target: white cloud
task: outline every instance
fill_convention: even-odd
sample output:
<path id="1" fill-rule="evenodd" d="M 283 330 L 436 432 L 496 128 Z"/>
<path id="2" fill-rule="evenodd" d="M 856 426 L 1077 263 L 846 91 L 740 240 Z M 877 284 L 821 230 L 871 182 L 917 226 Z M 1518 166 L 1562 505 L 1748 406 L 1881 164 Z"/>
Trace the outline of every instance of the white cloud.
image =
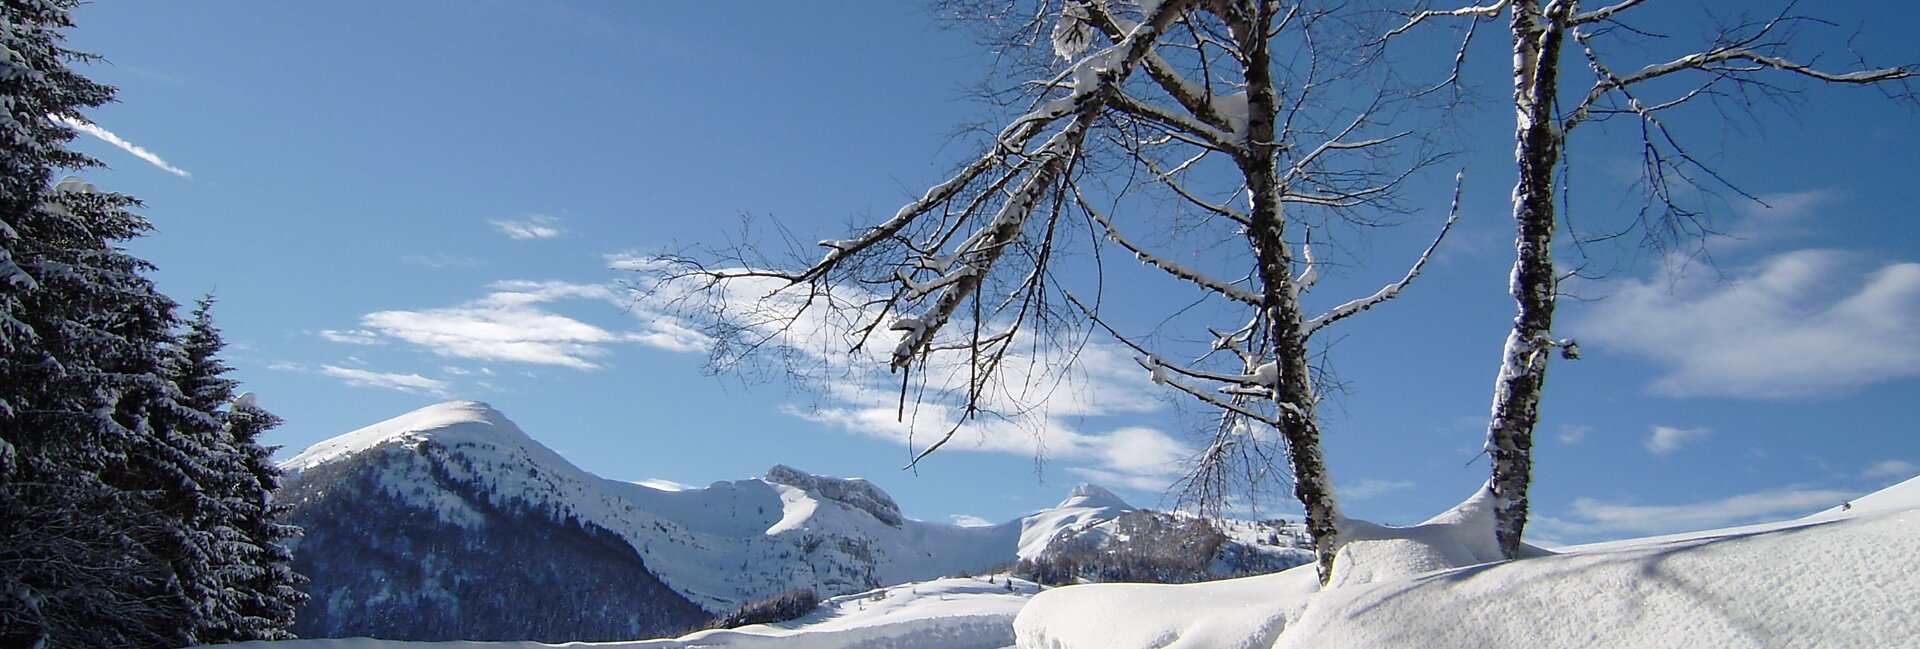
<path id="1" fill-rule="evenodd" d="M 1646 450 L 1657 455 L 1668 455 L 1683 446 L 1703 439 L 1709 435 L 1711 431 L 1705 428 L 1683 429 L 1665 426 L 1654 426 L 1651 435 L 1645 443 Z"/>
<path id="2" fill-rule="evenodd" d="M 1591 426 L 1579 425 L 1561 425 L 1558 429 L 1557 437 L 1562 443 L 1571 445 L 1583 441 L 1592 430 Z"/>
<path id="3" fill-rule="evenodd" d="M 356 329 L 352 330 L 323 330 L 318 333 L 322 338 L 337 343 L 361 345 L 381 345 L 387 342 L 377 333 L 369 330 Z"/>
<path id="4" fill-rule="evenodd" d="M 1872 479 L 1909 478 L 1920 474 L 1920 466 L 1908 461 L 1896 459 L 1891 459 L 1875 463 L 1862 472 L 1862 477 Z"/>
<path id="5" fill-rule="evenodd" d="M 836 310 L 823 306 L 831 299 L 842 305 L 866 304 L 873 296 L 856 288 L 836 287 L 831 298 L 778 291 L 787 284 L 779 279 L 750 277 L 724 281 L 705 290 L 642 273 L 635 281 L 634 312 L 650 320 L 651 331 L 641 342 L 668 349 L 710 350 L 716 343 L 700 333 L 694 319 L 679 319 L 674 312 L 703 317 L 714 311 L 726 312 L 740 329 L 740 344 L 782 349 L 761 361 L 792 364 L 820 399 L 809 407 L 786 406 L 784 412 L 847 431 L 900 444 L 910 453 L 923 450 L 960 426 L 943 452 L 976 451 L 1020 454 L 1057 460 L 1073 473 L 1116 488 L 1162 492 L 1181 477 L 1196 451 L 1180 440 L 1157 429 L 1088 419 L 1154 412 L 1166 406 L 1162 396 L 1125 348 L 1097 341 L 1079 345 L 1038 344 L 1024 328 L 1007 348 L 1011 350 L 976 396 L 985 415 L 967 418 L 968 388 L 977 377 L 963 352 L 937 353 L 912 367 L 904 422 L 900 410 L 901 375 L 890 371 L 888 360 L 899 334 L 880 326 L 868 339 L 849 333 L 874 316 L 851 308 Z M 613 255 L 607 261 L 616 267 L 661 271 L 635 255 Z"/>
<path id="6" fill-rule="evenodd" d="M 532 215 L 522 219 L 496 219 L 489 222 L 512 239 L 519 240 L 550 239 L 562 235 L 565 231 L 560 227 L 558 218 L 545 215 Z"/>
<path id="7" fill-rule="evenodd" d="M 1869 270 L 1849 253 L 1831 250 L 1803 250 L 1774 256 L 1751 268 L 1732 270 L 1729 284 L 1693 276 L 1631 281 L 1576 320 L 1572 332 L 1594 346 L 1643 357 L 1666 369 L 1652 387 L 1657 392 L 1678 397 L 1717 396 L 1778 399 L 1836 394 L 1877 383 L 1920 375 L 1920 263 L 1891 263 Z"/>
<path id="8" fill-rule="evenodd" d="M 1759 195 L 1759 202 L 1739 201 L 1734 204 L 1734 210 L 1739 219 L 1728 228 L 1727 234 L 1712 237 L 1708 242 L 1711 249 L 1718 253 L 1748 248 L 1769 242 L 1788 239 L 1803 234 L 1823 209 L 1833 206 L 1840 199 L 1834 192 L 1818 189 L 1803 191 Z"/>
<path id="9" fill-rule="evenodd" d="M 701 350 L 705 338 L 672 322 L 644 325 L 639 331 L 613 331 L 550 311 L 545 305 L 554 301 L 581 299 L 626 306 L 626 297 L 610 285 L 557 282 L 505 281 L 492 284 L 492 294 L 451 308 L 379 311 L 361 317 L 371 340 L 398 339 L 449 357 L 560 366 L 586 370 L 602 367 L 594 359 L 610 354 L 610 345 L 637 343 L 679 351 Z"/>
<path id="10" fill-rule="evenodd" d="M 325 375 L 342 379 L 349 385 L 390 389 L 413 393 L 426 393 L 441 397 L 449 396 L 450 385 L 446 382 L 414 374 L 387 373 L 328 365 L 322 365 L 320 372 Z"/>
<path id="11" fill-rule="evenodd" d="M 698 487 L 664 479 L 653 478 L 634 481 L 635 484 L 663 491 L 689 491 L 698 489 Z"/>
<path id="12" fill-rule="evenodd" d="M 58 116 L 52 118 L 64 125 L 113 145 L 158 168 L 183 178 L 192 178 L 190 173 L 168 163 L 155 153 L 133 144 L 104 128 L 92 123 L 64 116 Z"/>
<path id="13" fill-rule="evenodd" d="M 1572 507 L 1573 520 L 1545 517 L 1540 520 L 1546 533 L 1568 533 L 1586 536 L 1604 536 L 1618 534 L 1654 534 L 1708 529 L 1802 515 L 1835 506 L 1857 496 L 1854 492 L 1821 489 L 1781 488 L 1698 503 L 1673 505 L 1634 505 L 1607 503 L 1596 499 L 1584 498 L 1575 500 Z"/>
<path id="14" fill-rule="evenodd" d="M 996 524 L 980 517 L 966 514 L 955 514 L 950 517 L 955 524 L 964 527 L 989 527 Z"/>
<path id="15" fill-rule="evenodd" d="M 1391 492 L 1411 488 L 1415 486 L 1413 482 L 1403 481 L 1393 481 L 1374 479 L 1364 479 L 1351 484 L 1337 485 L 1337 493 L 1340 498 L 1351 501 L 1358 501 L 1376 497 Z"/>

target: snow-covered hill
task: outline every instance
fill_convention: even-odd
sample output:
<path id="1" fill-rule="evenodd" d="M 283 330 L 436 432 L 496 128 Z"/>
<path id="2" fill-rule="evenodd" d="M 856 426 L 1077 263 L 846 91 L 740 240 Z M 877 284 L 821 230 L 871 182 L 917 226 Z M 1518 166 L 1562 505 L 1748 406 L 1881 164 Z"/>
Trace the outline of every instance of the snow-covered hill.
<path id="1" fill-rule="evenodd" d="M 1356 523 L 1329 588 L 1319 588 L 1312 565 L 1260 577 L 1193 585 L 1092 585 L 1053 590 L 1036 597 L 1015 621 L 1020 647 L 1058 649 L 1307 648 L 1317 649 L 1419 647 L 1535 648 L 1828 647 L 1865 649 L 1920 646 L 1920 477 L 1854 501 L 1854 507 L 1784 522 L 1565 548 L 1516 561 L 1492 561 L 1490 499 L 1484 492 L 1421 525 L 1401 528 Z"/>
<path id="2" fill-rule="evenodd" d="M 695 632 L 677 638 L 593 644 L 594 649 L 998 649 L 1014 643 L 1013 620 L 1023 606 L 1041 589 L 1035 583 L 998 577 L 949 578 L 887 587 L 828 599 L 815 612 L 788 622 Z M 550 649 L 556 645 L 527 642 L 443 642 L 421 643 L 360 638 L 252 642 L 220 645 L 220 649 Z"/>
<path id="3" fill-rule="evenodd" d="M 1920 635 L 1920 570 L 1913 569 L 1920 542 L 1920 478 L 1859 499 L 1847 510 L 1769 524 L 1567 548 L 1519 561 L 1479 563 L 1485 499 L 1477 497 L 1416 527 L 1358 526 L 1360 548 L 1343 559 L 1355 563 L 1333 588 L 1318 588 L 1311 567 L 1268 576 L 1183 586 L 1097 584 L 1055 589 L 1035 595 L 1032 583 L 966 578 L 903 585 L 835 598 L 813 614 L 791 622 L 694 633 L 677 639 L 596 644 L 607 649 L 810 647 L 919 647 L 931 649 L 987 649 L 1017 642 L 1020 647 L 1315 649 L 1419 647 L 1652 649 L 1690 647 L 1821 647 L 1872 649 L 1913 646 Z M 232 649 L 545 649 L 538 643 L 407 643 L 355 638 L 242 643 Z"/>
<path id="4" fill-rule="evenodd" d="M 290 474 L 285 495 L 308 534 L 295 555 L 312 566 L 325 561 L 327 571 L 350 571 L 388 540 L 366 536 L 418 536 L 445 540 L 412 542 L 420 568 L 397 565 L 407 559 L 396 557 L 370 579 L 316 578 L 315 586 L 338 584 L 336 591 L 316 590 L 299 628 L 313 635 L 392 635 L 374 621 L 388 615 L 367 608 L 365 600 L 387 601 L 393 589 L 433 592 L 438 609 L 460 609 L 461 599 L 450 584 L 484 583 L 489 569 L 518 569 L 519 565 L 460 550 L 434 550 L 458 537 L 488 538 L 500 526 L 556 526 L 579 546 L 590 547 L 598 537 L 616 539 L 632 549 L 630 557 L 583 550 L 584 560 L 638 565 L 680 596 L 711 613 L 724 613 L 744 602 L 793 588 L 810 588 L 827 597 L 952 575 L 977 573 L 1041 554 L 1054 539 L 1076 534 L 1100 534 L 1100 526 L 1134 509 L 1114 494 L 1093 484 L 1076 487 L 1060 505 L 994 526 L 968 527 L 906 519 L 890 496 L 866 480 L 815 476 L 787 466 L 773 466 L 762 478 L 716 482 L 704 488 L 670 489 L 604 479 L 583 471 L 535 441 L 497 410 L 474 400 L 435 405 L 318 443 L 282 464 Z M 365 500 L 376 495 L 425 518 L 400 531 L 385 526 L 357 536 L 354 531 L 369 527 L 363 511 L 334 502 L 341 499 Z M 318 621 L 349 615 L 367 619 L 371 627 Z M 505 538 L 481 543 L 458 541 L 467 546 L 496 546 L 515 542 Z M 580 569 L 557 565 L 542 570 L 555 575 Z M 372 487 L 342 490 L 351 478 Z M 437 525 L 448 529 L 443 535 L 420 531 Z"/>

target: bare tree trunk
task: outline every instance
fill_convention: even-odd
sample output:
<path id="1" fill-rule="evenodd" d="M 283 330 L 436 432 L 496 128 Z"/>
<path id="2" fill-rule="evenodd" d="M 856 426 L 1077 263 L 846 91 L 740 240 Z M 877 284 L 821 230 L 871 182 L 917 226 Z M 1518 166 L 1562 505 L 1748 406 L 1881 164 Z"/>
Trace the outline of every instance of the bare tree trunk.
<path id="1" fill-rule="evenodd" d="M 1284 240 L 1283 193 L 1274 151 L 1278 100 L 1273 85 L 1265 29 L 1269 16 L 1260 16 L 1237 24 L 1235 36 L 1248 57 L 1247 82 L 1249 123 L 1246 156 L 1238 161 L 1253 201 L 1247 230 L 1263 292 L 1261 308 L 1266 311 L 1270 338 L 1278 371 L 1275 399 L 1281 421 L 1279 428 L 1293 472 L 1295 497 L 1303 504 L 1305 525 L 1314 543 L 1320 583 L 1328 583 L 1340 543 L 1337 526 L 1338 512 L 1330 478 L 1321 449 L 1312 383 L 1308 366 L 1307 335 L 1299 324 L 1305 322 L 1293 273 L 1293 253 Z M 1271 4 L 1255 3 L 1255 11 L 1273 11 Z"/>
<path id="2" fill-rule="evenodd" d="M 1517 227 L 1515 263 L 1510 278 L 1510 292 L 1517 304 L 1513 328 L 1506 341 L 1495 388 L 1487 444 L 1492 463 L 1491 489 L 1496 497 L 1496 539 L 1505 557 L 1517 555 L 1528 511 L 1532 440 L 1549 354 L 1556 277 L 1550 245 L 1556 223 L 1553 173 L 1563 142 L 1553 101 L 1557 91 L 1557 65 L 1567 17 L 1561 3 L 1548 3 L 1553 14 L 1543 13 L 1538 0 L 1515 0 L 1510 24 L 1514 37 L 1514 101 L 1517 119 L 1515 152 L 1519 173 L 1512 197 L 1513 215 Z"/>

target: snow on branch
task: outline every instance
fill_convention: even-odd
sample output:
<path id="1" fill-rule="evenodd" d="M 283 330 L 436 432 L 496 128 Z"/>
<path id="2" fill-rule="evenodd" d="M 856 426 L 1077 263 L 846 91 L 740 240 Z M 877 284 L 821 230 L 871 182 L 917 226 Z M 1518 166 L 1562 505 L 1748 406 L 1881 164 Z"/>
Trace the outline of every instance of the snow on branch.
<path id="1" fill-rule="evenodd" d="M 1412 13 L 1405 24 L 1391 30 L 1375 41 L 1384 41 L 1410 30 L 1428 19 L 1446 17 L 1462 17 L 1489 18 L 1497 17 L 1506 7 L 1510 0 L 1499 0 L 1491 4 L 1471 6 L 1447 10 L 1428 10 Z"/>
<path id="2" fill-rule="evenodd" d="M 1121 92 L 1112 102 L 1114 107 L 1123 112 L 1151 121 L 1169 129 L 1192 136 L 1189 142 L 1224 152 L 1237 154 L 1243 150 L 1241 143 L 1235 140 L 1235 135 L 1200 122 L 1161 106 L 1146 102 Z"/>
<path id="3" fill-rule="evenodd" d="M 1157 52 L 1149 52 L 1144 59 L 1145 70 L 1153 81 L 1191 115 L 1200 122 L 1214 129 L 1238 134 L 1244 131 L 1244 119 L 1236 123 L 1212 101 L 1212 91 L 1203 85 L 1195 83 Z M 1087 3 L 1087 19 L 1111 39 L 1118 40 L 1134 27 L 1111 14 L 1103 3 Z M 1230 48 L 1225 48 L 1237 57 L 1244 59 L 1244 55 Z"/>
<path id="4" fill-rule="evenodd" d="M 1030 217 L 1080 154 L 1084 137 L 1118 93 L 1120 85 L 1150 51 L 1167 25 L 1183 12 L 1190 0 L 1168 0 L 1152 8 L 1147 21 L 1110 47 L 1075 64 L 1069 72 L 1075 81 L 1071 92 L 1015 119 L 1002 133 L 1018 135 L 1069 114 L 1074 118 L 1026 158 L 1032 166 L 994 215 L 956 248 L 953 255 L 967 272 L 951 273 L 926 313 L 899 319 L 890 327 L 904 333 L 891 354 L 890 366 L 896 370 L 907 368 L 965 301 L 977 290 L 999 257 L 1018 237 Z"/>
<path id="5" fill-rule="evenodd" d="M 1162 370 L 1171 367 L 1160 363 L 1152 357 L 1143 358 L 1137 357 L 1133 360 L 1152 373 L 1157 384 L 1166 385 L 1219 409 L 1276 427 L 1283 423 L 1280 419 L 1251 409 L 1236 400 L 1190 385 L 1171 376 Z M 1298 409 L 1291 404 L 1274 400 L 1275 404 L 1290 412 L 1298 413 Z"/>
<path id="6" fill-rule="evenodd" d="M 1118 342 L 1135 352 L 1134 362 L 1150 373 L 1150 378 L 1155 384 L 1168 386 L 1222 410 L 1277 427 L 1282 424 L 1280 419 L 1250 408 L 1240 400 L 1245 397 L 1257 397 L 1271 402 L 1283 411 L 1299 417 L 1305 416 L 1298 406 L 1275 398 L 1275 386 L 1278 381 L 1278 363 L 1267 361 L 1245 374 L 1221 374 L 1169 362 L 1139 343 L 1116 330 L 1084 304 L 1077 296 L 1067 292 L 1066 297 L 1084 316 Z M 1185 382 L 1182 378 L 1196 379 L 1225 385 L 1217 390 L 1210 390 Z"/>
<path id="7" fill-rule="evenodd" d="M 1604 7 L 1588 12 L 1575 15 L 1568 21 L 1570 25 L 1578 26 L 1608 20 L 1616 14 L 1640 4 L 1645 0 L 1625 0 L 1616 4 Z"/>
<path id="8" fill-rule="evenodd" d="M 1317 282 L 1319 276 L 1317 260 L 1314 255 L 1311 243 L 1311 230 L 1309 230 L 1306 239 L 1302 245 L 1302 261 L 1304 268 L 1292 281 L 1296 293 L 1304 293 L 1310 290 Z"/>
<path id="9" fill-rule="evenodd" d="M 1603 64 L 1588 42 L 1589 35 L 1576 28 L 1572 34 L 1583 46 L 1591 68 L 1600 78 L 1568 115 L 1561 126 L 1563 132 L 1571 129 L 1587 119 L 1594 111 L 1594 105 L 1611 92 L 1624 90 L 1631 86 L 1684 71 L 1699 71 L 1713 75 L 1703 85 L 1675 100 L 1649 106 L 1634 100 L 1629 111 L 1646 117 L 1656 111 L 1677 105 L 1704 93 L 1706 88 L 1728 79 L 1742 81 L 1750 74 L 1766 70 L 1773 70 L 1796 74 L 1827 83 L 1871 84 L 1908 79 L 1916 74 L 1911 67 L 1901 66 L 1845 72 L 1833 72 L 1765 51 L 1772 46 L 1762 40 L 1785 22 L 1795 20 L 1794 16 L 1781 15 L 1761 26 L 1750 35 L 1705 51 L 1692 53 L 1665 62 L 1647 65 L 1636 71 L 1623 75 L 1617 74 Z M 1615 6 L 1622 9 L 1632 6 L 1632 1 Z"/>
<path id="10" fill-rule="evenodd" d="M 1371 295 L 1350 301 L 1313 318 L 1302 325 L 1303 336 L 1310 336 L 1324 326 L 1356 314 L 1395 297 L 1418 276 L 1436 248 L 1444 239 L 1458 218 L 1461 187 L 1464 181 L 1464 172 L 1456 175 L 1456 183 L 1448 216 L 1440 231 L 1415 262 L 1404 277 L 1397 282 L 1386 286 Z"/>
<path id="11" fill-rule="evenodd" d="M 951 178 L 931 188 L 920 198 L 901 207 L 892 218 L 867 230 L 854 239 L 821 241 L 819 245 L 829 249 L 824 257 L 806 270 L 786 277 L 792 284 L 818 279 L 847 258 L 895 235 L 917 219 L 949 201 L 981 175 L 998 164 L 1005 157 L 1003 152 L 995 150 L 977 159 Z"/>

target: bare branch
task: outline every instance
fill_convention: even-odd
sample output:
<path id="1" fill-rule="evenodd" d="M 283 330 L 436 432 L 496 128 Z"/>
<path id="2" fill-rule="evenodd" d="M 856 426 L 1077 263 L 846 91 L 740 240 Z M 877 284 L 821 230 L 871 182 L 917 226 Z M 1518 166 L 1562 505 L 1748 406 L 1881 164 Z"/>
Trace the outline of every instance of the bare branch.
<path id="1" fill-rule="evenodd" d="M 1622 2 L 1572 16 L 1568 21 L 1568 26 L 1577 26 L 1609 20 L 1615 15 L 1643 3 L 1645 0 L 1623 0 Z"/>
<path id="2" fill-rule="evenodd" d="M 1374 42 L 1383 42 L 1408 31 L 1425 21 L 1433 18 L 1456 17 L 1495 18 L 1509 5 L 1510 0 L 1499 0 L 1491 4 L 1471 6 L 1447 10 L 1426 10 L 1412 14 L 1406 23 L 1389 31 Z"/>
<path id="3" fill-rule="evenodd" d="M 1461 186 L 1464 180 L 1464 172 L 1456 176 L 1456 183 L 1448 216 L 1440 231 L 1415 262 L 1402 279 L 1381 289 L 1374 294 L 1345 303 L 1309 320 L 1303 324 L 1304 335 L 1310 336 L 1325 326 L 1356 314 L 1395 297 L 1418 276 L 1436 248 L 1445 237 L 1458 218 Z"/>

